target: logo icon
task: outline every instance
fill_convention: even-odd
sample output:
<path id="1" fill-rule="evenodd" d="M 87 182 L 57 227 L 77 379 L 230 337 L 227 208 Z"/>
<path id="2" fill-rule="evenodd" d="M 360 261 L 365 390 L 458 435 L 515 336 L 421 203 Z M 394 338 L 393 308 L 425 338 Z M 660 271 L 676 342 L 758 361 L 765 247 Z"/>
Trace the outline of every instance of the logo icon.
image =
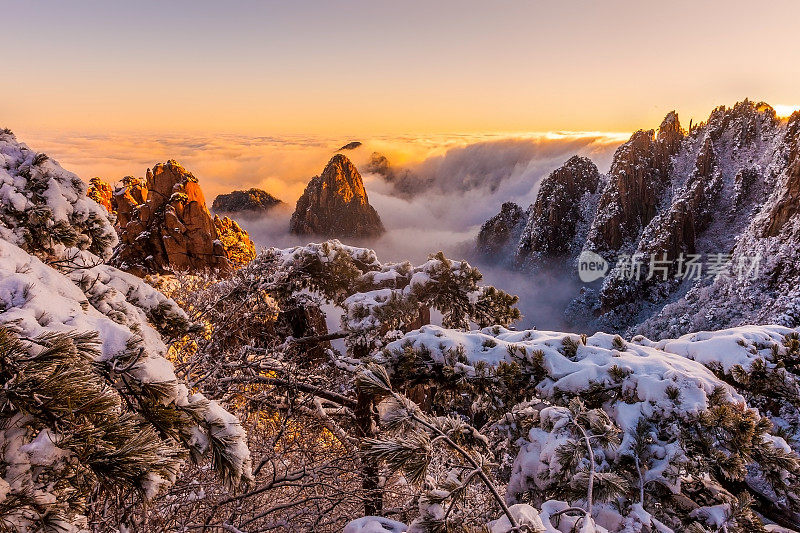
<path id="1" fill-rule="evenodd" d="M 590 283 L 601 278 L 607 273 L 609 266 L 606 260 L 599 255 L 591 251 L 585 250 L 580 255 L 578 259 L 578 274 L 581 281 L 585 283 Z"/>

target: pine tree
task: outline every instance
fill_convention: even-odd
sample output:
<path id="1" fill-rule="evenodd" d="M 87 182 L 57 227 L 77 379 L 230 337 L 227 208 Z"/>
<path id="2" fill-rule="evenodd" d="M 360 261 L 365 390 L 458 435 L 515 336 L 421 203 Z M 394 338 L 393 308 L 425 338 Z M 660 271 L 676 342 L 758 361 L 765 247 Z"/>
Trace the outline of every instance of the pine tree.
<path id="1" fill-rule="evenodd" d="M 174 440 L 162 436 L 158 429 L 128 407 L 122 397 L 93 367 L 99 353 L 97 336 L 92 334 L 54 333 L 27 340 L 11 327 L 0 325 L 0 381 L 4 385 L 0 393 L 0 444 L 4 453 L 0 456 L 0 471 L 5 472 L 0 482 L 0 528 L 18 531 L 62 531 L 85 526 L 88 500 L 96 493 L 124 494 L 134 492 L 141 498 L 151 496 L 162 480 L 174 479 L 186 454 Z"/>

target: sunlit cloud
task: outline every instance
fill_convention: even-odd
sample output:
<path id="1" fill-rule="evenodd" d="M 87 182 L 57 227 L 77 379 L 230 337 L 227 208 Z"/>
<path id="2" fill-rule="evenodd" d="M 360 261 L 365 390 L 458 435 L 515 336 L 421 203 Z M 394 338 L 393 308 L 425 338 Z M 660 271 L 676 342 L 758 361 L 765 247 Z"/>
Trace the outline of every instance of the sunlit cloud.
<path id="1" fill-rule="evenodd" d="M 772 106 L 776 113 L 780 117 L 788 117 L 796 111 L 800 110 L 800 105 L 774 105 Z"/>
<path id="2" fill-rule="evenodd" d="M 566 132 L 416 135 L 412 134 L 356 139 L 309 135 L 253 136 L 230 134 L 199 135 L 166 133 L 129 133 L 85 134 L 43 131 L 16 131 L 18 138 L 36 150 L 45 152 L 86 182 L 96 175 L 114 184 L 127 175 L 140 176 L 157 163 L 174 158 L 197 177 L 209 202 L 217 195 L 236 189 L 258 187 L 293 205 L 311 178 L 319 173 L 336 150 L 349 141 L 358 140 L 364 143 L 357 149 L 346 152 L 359 169 L 365 169 L 373 152 L 384 154 L 394 165 L 421 173 L 424 177 L 444 182 L 457 180 L 470 172 L 487 172 L 486 178 L 499 182 L 514 171 L 523 173 L 531 161 L 549 160 L 544 166 L 554 168 L 576 152 L 593 158 L 601 168 L 610 163 L 609 150 L 625 140 L 629 134 L 586 132 Z M 368 185 L 380 186 L 372 176 L 365 176 Z M 496 165 L 491 177 L 486 170 Z"/>

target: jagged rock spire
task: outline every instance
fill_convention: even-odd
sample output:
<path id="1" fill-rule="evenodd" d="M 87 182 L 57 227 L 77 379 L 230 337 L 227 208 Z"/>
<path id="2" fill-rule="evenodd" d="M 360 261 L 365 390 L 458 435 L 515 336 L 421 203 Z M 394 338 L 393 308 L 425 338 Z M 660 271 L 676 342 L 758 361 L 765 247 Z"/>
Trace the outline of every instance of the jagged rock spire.
<path id="1" fill-rule="evenodd" d="M 578 229 L 582 226 L 587 226 L 591 219 L 584 221 L 584 216 L 593 216 L 592 209 L 587 213 L 586 207 L 587 195 L 598 194 L 601 182 L 599 172 L 595 164 L 586 157 L 574 156 L 543 180 L 535 203 L 530 206 L 527 223 L 517 250 L 518 261 L 523 262 L 528 261 L 532 255 L 543 258 L 561 256 L 570 252 L 573 248 L 582 246 L 585 232 L 579 236 Z"/>
<path id="2" fill-rule="evenodd" d="M 381 235 L 385 230 L 378 214 L 369 203 L 361 176 L 356 168 L 348 158 L 341 154 L 336 154 L 330 160 L 321 175 L 311 179 L 302 196 L 298 199 L 296 209 L 290 220 L 290 232 L 297 234 L 311 234 L 329 237 L 352 238 L 375 237 Z"/>

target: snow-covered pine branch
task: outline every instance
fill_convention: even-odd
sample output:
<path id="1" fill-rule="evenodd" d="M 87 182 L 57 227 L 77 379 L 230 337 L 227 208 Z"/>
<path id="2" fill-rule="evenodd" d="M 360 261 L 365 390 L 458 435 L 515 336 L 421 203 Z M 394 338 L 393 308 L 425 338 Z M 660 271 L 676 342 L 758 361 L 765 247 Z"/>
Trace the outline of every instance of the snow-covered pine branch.
<path id="1" fill-rule="evenodd" d="M 102 381 L 113 391 L 120 417 L 148 432 L 148 439 L 158 436 L 152 445 L 173 451 L 159 455 L 151 468 L 145 463 L 137 467 L 147 475 L 137 476 L 138 489 L 149 498 L 173 481 L 180 466 L 181 449 L 198 458 L 205 455 L 212 457 L 220 474 L 232 485 L 250 477 L 250 457 L 245 433 L 236 418 L 200 393 L 192 392 L 175 376 L 172 365 L 165 357 L 167 350 L 160 336 L 147 322 L 148 314 L 154 317 L 175 305 L 140 281 L 103 265 L 82 272 L 93 272 L 97 277 L 86 294 L 67 277 L 14 245 L 0 239 L 0 324 L 22 341 L 40 344 L 54 335 L 61 339 L 92 337 L 98 344 L 90 350 L 84 341 L 74 358 L 93 354 L 90 367 L 98 383 Z M 46 431 L 60 432 L 58 418 L 24 433 L 22 445 L 44 437 Z M 26 419 L 12 415 L 4 424 L 6 435 L 22 429 Z M 75 505 L 84 506 L 88 493 L 73 494 Z M 13 488 L 14 471 L 7 471 L 7 483 Z M 27 357 L 16 349 L 9 357 Z M 76 439 L 89 437 L 76 429 Z M 70 391 L 57 401 L 69 401 Z M 117 442 L 123 448 L 134 443 L 135 439 L 127 443 Z M 175 309 L 176 317 L 186 317 Z"/>

